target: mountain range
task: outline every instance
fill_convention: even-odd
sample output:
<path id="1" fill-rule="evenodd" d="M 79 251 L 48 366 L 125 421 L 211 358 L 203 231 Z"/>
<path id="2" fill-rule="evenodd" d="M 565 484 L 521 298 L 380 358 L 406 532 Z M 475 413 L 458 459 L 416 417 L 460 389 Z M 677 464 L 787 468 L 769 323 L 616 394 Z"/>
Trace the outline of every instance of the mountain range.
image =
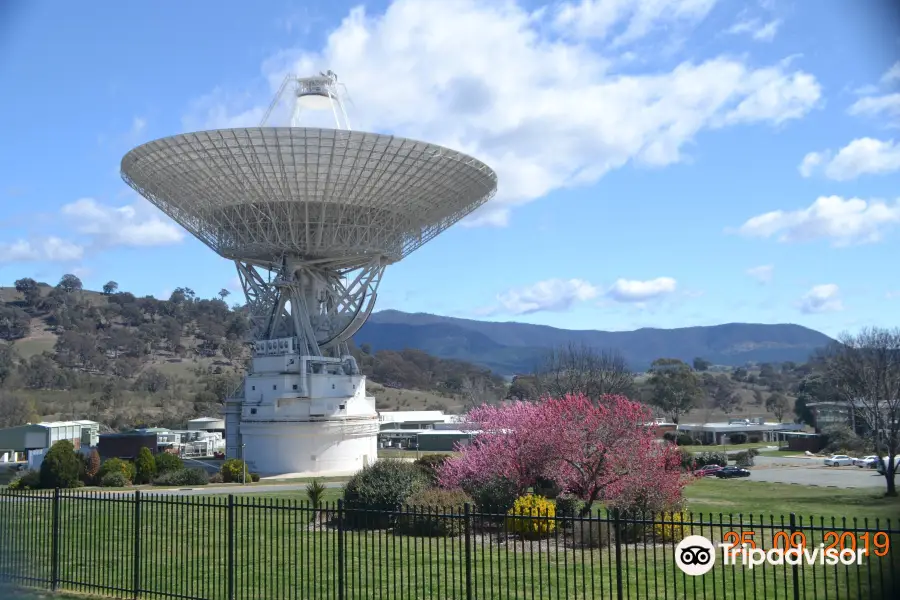
<path id="1" fill-rule="evenodd" d="M 420 313 L 385 310 L 374 313 L 354 337 L 357 345 L 368 344 L 374 350 L 418 349 L 441 358 L 462 360 L 486 367 L 502 375 L 532 372 L 550 348 L 573 343 L 599 349 L 614 349 L 621 353 L 632 370 L 644 372 L 657 357 L 677 358 L 688 362 L 699 356 L 717 365 L 738 366 L 751 362 L 806 362 L 815 351 L 833 340 L 820 332 L 796 324 L 761 324 L 739 323 L 666 329 L 644 328 L 632 331 L 565 330 L 548 326 L 513 322 L 490 322 Z"/>

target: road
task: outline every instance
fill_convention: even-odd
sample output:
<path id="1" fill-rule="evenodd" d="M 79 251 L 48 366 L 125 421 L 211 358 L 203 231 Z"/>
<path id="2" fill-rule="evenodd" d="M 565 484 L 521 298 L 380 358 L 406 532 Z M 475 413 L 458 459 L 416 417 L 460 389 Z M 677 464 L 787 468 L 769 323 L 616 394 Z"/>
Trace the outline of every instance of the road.
<path id="1" fill-rule="evenodd" d="M 820 487 L 847 488 L 883 488 L 885 479 L 874 470 L 855 467 L 825 467 L 821 458 L 768 457 L 764 455 L 755 457 L 755 462 L 750 479 L 756 481 L 805 485 Z"/>

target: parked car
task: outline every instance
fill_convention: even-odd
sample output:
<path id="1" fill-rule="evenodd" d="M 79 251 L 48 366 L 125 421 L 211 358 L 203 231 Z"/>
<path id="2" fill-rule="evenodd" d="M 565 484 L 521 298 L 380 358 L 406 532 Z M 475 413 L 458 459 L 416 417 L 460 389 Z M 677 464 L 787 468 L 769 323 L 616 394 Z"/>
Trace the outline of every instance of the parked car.
<path id="1" fill-rule="evenodd" d="M 853 459 L 847 455 L 833 455 L 824 460 L 824 466 L 849 466 L 853 465 Z"/>
<path id="2" fill-rule="evenodd" d="M 720 478 L 750 477 L 751 472 L 747 469 L 734 466 L 726 466 L 714 472 L 714 477 Z"/>
<path id="3" fill-rule="evenodd" d="M 881 461 L 876 461 L 876 469 L 879 474 L 883 474 L 884 470 L 888 463 L 889 457 L 885 456 Z M 894 457 L 894 469 L 895 473 L 900 473 L 900 456 Z"/>
<path id="4" fill-rule="evenodd" d="M 869 455 L 861 458 L 854 459 L 854 465 L 860 468 L 875 468 L 875 464 L 878 460 L 878 456 L 874 455 Z"/>
<path id="5" fill-rule="evenodd" d="M 723 468 L 721 465 L 710 464 L 712 465 L 706 465 L 695 470 L 694 475 L 698 477 L 711 476 Z"/>

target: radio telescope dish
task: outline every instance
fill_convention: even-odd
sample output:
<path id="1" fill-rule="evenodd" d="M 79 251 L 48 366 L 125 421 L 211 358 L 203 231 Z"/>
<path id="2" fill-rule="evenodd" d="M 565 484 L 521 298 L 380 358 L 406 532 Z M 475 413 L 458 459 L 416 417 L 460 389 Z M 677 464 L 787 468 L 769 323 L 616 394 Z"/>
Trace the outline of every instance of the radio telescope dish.
<path id="1" fill-rule="evenodd" d="M 134 148 L 121 161 L 122 178 L 135 190 L 222 257 L 235 261 L 247 299 L 256 340 L 297 337 L 304 354 L 319 356 L 331 348 L 340 356 L 342 346 L 371 314 L 384 266 L 398 261 L 488 201 L 496 191 L 497 177 L 488 166 L 469 156 L 437 145 L 393 136 L 349 130 L 334 73 L 312 78 L 287 77 L 278 96 L 292 88 L 295 104 L 292 123 L 308 103 L 330 106 L 339 128 L 265 127 L 225 129 L 187 133 L 159 139 Z"/>

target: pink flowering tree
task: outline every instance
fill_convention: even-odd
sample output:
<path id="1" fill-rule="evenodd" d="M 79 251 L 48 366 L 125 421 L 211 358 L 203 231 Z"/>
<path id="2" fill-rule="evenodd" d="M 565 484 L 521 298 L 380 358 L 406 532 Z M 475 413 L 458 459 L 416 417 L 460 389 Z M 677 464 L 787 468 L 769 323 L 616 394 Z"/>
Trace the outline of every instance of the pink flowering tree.
<path id="1" fill-rule="evenodd" d="M 650 427 L 651 415 L 645 406 L 619 395 L 605 395 L 596 404 L 584 395 L 568 395 L 561 398 L 548 398 L 536 403 L 516 402 L 501 406 L 483 406 L 470 412 L 467 419 L 471 427 L 482 430 L 475 444 L 462 449 L 462 455 L 448 461 L 440 472 L 441 484 L 448 486 L 480 482 L 496 476 L 508 477 L 524 492 L 540 476 L 552 479 L 565 490 L 583 500 L 582 514 L 589 514 L 595 502 L 602 501 L 614 507 L 659 510 L 675 506 L 680 500 L 685 480 L 680 470 L 680 459 L 674 446 L 659 443 Z"/>
<path id="2" fill-rule="evenodd" d="M 473 443 L 462 449 L 462 456 L 445 462 L 439 473 L 439 480 L 444 487 L 456 487 L 482 484 L 494 478 L 509 479 L 520 493 L 524 493 L 545 472 L 552 457 L 551 448 L 546 436 L 534 434 L 541 428 L 544 415 L 541 404 L 518 401 L 502 405 L 485 405 L 472 409 L 466 416 L 464 427 L 478 432 Z"/>

